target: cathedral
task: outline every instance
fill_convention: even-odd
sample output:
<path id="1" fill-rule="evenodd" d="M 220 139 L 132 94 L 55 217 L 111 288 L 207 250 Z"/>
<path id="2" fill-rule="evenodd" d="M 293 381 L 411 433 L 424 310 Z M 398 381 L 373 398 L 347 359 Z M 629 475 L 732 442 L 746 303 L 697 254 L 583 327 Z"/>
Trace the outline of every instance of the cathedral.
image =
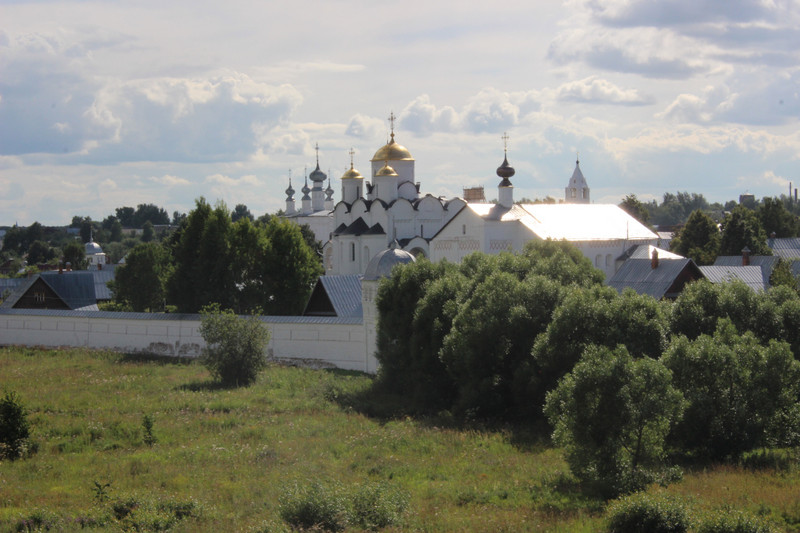
<path id="1" fill-rule="evenodd" d="M 368 180 L 354 167 L 351 150 L 351 167 L 341 176 L 341 200 L 333 206 L 331 186 L 322 188 L 327 176 L 320 170 L 318 151 L 316 169 L 306 177 L 300 211 L 296 209 L 291 182 L 287 190 L 286 216 L 300 224 L 308 224 L 323 244 L 323 262 L 326 275 L 362 275 L 375 255 L 387 249 L 392 243 L 416 257 L 426 257 L 433 261 L 446 260 L 456 263 L 471 252 L 495 253 L 520 250 L 528 241 L 550 239 L 571 241 L 610 279 L 616 268 L 616 259 L 633 245 L 657 245 L 658 236 L 614 204 L 590 204 L 590 189 L 577 161 L 574 172 L 568 182 L 563 201 L 557 204 L 515 204 L 511 179 L 516 172 L 508 161 L 506 146 L 504 161 L 495 173 L 500 179 L 496 203 L 467 201 L 457 197 L 450 199 L 420 193 L 421 184 L 415 180 L 415 161 L 409 150 L 395 140 L 393 114 L 390 141 L 373 154 Z M 313 185 L 309 190 L 307 181 L 310 177 Z"/>

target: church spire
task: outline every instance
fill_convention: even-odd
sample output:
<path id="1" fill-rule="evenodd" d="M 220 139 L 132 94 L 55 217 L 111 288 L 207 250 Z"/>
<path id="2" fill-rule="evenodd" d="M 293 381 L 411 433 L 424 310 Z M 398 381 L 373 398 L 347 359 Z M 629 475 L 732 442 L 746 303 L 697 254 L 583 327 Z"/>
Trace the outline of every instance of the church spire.
<path id="1" fill-rule="evenodd" d="M 507 208 L 511 208 L 513 204 L 513 186 L 511 183 L 509 178 L 515 175 L 515 169 L 509 165 L 507 158 L 507 143 L 509 138 L 506 132 L 502 137 L 504 144 L 504 160 L 500 167 L 497 168 L 496 172 L 501 181 L 498 187 L 498 201 L 500 205 Z"/>

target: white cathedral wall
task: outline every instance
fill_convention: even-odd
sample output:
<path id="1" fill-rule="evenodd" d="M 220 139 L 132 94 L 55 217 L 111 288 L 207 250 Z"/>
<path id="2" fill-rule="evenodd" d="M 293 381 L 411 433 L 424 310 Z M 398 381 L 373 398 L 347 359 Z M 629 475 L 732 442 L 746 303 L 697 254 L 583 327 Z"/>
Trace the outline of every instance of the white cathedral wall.
<path id="1" fill-rule="evenodd" d="M 72 313 L 26 310 L 22 313 L 16 311 L 12 314 L 0 313 L 0 337 L 3 345 L 17 345 L 55 347 L 63 346 L 113 350 L 128 353 L 145 353 L 169 356 L 198 357 L 206 344 L 199 332 L 200 321 L 197 315 L 172 320 L 160 315 L 126 313 L 123 318 L 120 313 L 103 312 L 83 313 Z M 278 360 L 305 363 L 374 373 L 378 367 L 374 355 L 374 339 L 371 349 L 367 349 L 367 333 L 362 322 L 329 324 L 330 320 L 295 317 L 297 322 L 290 317 L 261 317 L 272 332 L 268 347 L 268 355 Z"/>

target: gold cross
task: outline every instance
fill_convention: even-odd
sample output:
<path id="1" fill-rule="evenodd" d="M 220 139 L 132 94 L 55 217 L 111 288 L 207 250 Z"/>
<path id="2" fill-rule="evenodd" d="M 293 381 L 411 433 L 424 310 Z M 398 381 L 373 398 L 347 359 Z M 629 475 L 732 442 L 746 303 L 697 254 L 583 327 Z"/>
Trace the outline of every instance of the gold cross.
<path id="1" fill-rule="evenodd" d="M 504 135 L 501 137 L 504 142 L 504 152 L 507 152 L 507 146 L 509 138 L 506 131 L 505 133 L 504 131 Z"/>
<path id="2" fill-rule="evenodd" d="M 391 136 L 392 142 L 394 139 L 394 123 L 396 119 L 396 117 L 393 112 L 390 112 L 389 120 L 391 125 Z"/>
<path id="3" fill-rule="evenodd" d="M 351 160 L 351 168 L 352 170 L 354 165 L 353 161 L 354 153 L 355 153 L 353 148 L 351 146 L 349 153 Z"/>

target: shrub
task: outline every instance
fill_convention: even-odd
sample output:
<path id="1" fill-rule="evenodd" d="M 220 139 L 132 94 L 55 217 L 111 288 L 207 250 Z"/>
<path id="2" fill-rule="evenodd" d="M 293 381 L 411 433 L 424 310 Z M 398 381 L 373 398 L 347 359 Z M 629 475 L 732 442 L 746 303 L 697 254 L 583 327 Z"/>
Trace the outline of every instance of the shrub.
<path id="1" fill-rule="evenodd" d="M 296 483 L 284 490 L 279 500 L 279 512 L 282 519 L 293 527 L 304 529 L 316 528 L 326 531 L 341 531 L 347 528 L 350 521 L 347 500 L 340 485 L 336 483 L 326 486 L 315 481 L 306 486 L 301 486 Z"/>
<path id="2" fill-rule="evenodd" d="M 265 353 L 270 336 L 268 329 L 255 315 L 244 317 L 237 316 L 230 310 L 221 311 L 218 304 L 213 304 L 202 311 L 200 331 L 207 345 L 203 352 L 202 361 L 214 377 L 227 386 L 249 385 L 254 382 L 258 374 L 267 364 Z"/>
<path id="3" fill-rule="evenodd" d="M 697 533 L 773 533 L 778 531 L 765 520 L 746 513 L 727 510 L 721 510 L 701 519 L 695 529 Z"/>
<path id="4" fill-rule="evenodd" d="M 0 401 L 0 458 L 5 458 L 13 460 L 22 456 L 25 452 L 28 446 L 28 440 L 30 435 L 29 426 L 26 413 L 24 407 L 15 392 L 9 390 Z"/>
<path id="5" fill-rule="evenodd" d="M 642 532 L 655 533 L 680 533 L 688 531 L 690 520 L 685 504 L 680 500 L 662 495 L 643 493 L 637 493 L 612 502 L 607 511 L 607 532 L 612 533 L 638 533 Z"/>
<path id="6" fill-rule="evenodd" d="M 353 496 L 353 521 L 360 527 L 371 530 L 376 530 L 398 524 L 408 505 L 408 494 L 385 483 L 369 483 L 362 486 Z"/>

